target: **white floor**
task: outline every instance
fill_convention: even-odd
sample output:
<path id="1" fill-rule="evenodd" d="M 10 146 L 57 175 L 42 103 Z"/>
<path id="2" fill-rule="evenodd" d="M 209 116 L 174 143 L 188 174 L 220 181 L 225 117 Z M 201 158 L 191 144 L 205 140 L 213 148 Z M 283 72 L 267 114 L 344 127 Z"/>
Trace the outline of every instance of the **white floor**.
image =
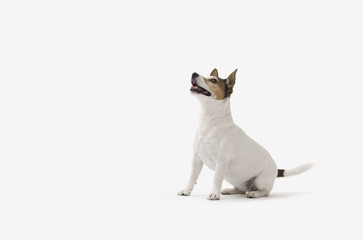
<path id="1" fill-rule="evenodd" d="M 210 201 L 205 199 L 208 193 L 207 187 L 196 185 L 195 190 L 190 197 L 182 197 L 172 193 L 172 188 L 160 194 L 158 223 L 153 226 L 160 226 L 159 233 L 171 239 L 222 239 L 241 239 L 245 238 L 264 239 L 327 239 L 331 238 L 338 239 L 361 239 L 363 235 L 360 230 L 362 209 L 361 204 L 362 196 L 348 196 L 345 191 L 334 190 L 333 186 L 319 190 L 323 183 L 315 183 L 310 179 L 319 180 L 317 169 L 312 169 L 310 173 L 299 176 L 283 179 L 277 179 L 274 190 L 268 198 L 248 199 L 242 195 L 222 196 L 219 201 Z M 207 184 L 205 180 L 201 180 L 203 185 Z"/>

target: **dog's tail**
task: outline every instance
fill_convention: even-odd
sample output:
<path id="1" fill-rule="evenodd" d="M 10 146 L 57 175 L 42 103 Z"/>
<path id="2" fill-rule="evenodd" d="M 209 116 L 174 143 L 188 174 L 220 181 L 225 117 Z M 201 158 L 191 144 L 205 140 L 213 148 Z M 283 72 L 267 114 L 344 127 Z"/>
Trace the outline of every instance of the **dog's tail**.
<path id="1" fill-rule="evenodd" d="M 277 177 L 286 177 L 290 176 L 297 175 L 306 171 L 310 169 L 314 164 L 312 163 L 307 163 L 294 168 L 285 170 L 286 169 L 278 169 Z"/>

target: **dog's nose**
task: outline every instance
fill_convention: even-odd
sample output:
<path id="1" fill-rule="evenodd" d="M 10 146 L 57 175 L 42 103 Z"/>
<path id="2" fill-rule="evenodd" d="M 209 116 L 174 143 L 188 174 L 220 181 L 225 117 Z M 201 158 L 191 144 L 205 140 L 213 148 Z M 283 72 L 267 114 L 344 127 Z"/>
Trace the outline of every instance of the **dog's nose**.
<path id="1" fill-rule="evenodd" d="M 192 74 L 192 79 L 194 79 L 198 77 L 200 75 L 195 72 Z"/>

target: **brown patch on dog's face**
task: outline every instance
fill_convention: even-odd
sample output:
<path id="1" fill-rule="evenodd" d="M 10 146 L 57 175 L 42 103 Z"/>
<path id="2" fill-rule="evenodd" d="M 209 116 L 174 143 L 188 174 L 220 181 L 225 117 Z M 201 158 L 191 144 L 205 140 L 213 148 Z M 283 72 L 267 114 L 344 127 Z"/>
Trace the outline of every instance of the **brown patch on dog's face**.
<path id="1" fill-rule="evenodd" d="M 224 80 L 218 77 L 216 77 L 212 76 L 214 77 L 204 78 L 204 80 L 205 82 L 213 93 L 215 99 L 219 100 L 223 100 L 225 98 L 225 94 L 226 84 L 223 82 Z"/>
<path id="2" fill-rule="evenodd" d="M 223 79 L 218 77 L 218 73 L 217 69 L 214 69 L 211 73 L 209 78 L 204 78 L 205 83 L 207 84 L 210 89 L 214 94 L 214 98 L 217 100 L 222 100 L 228 97 L 232 94 L 234 85 L 235 84 L 236 74 L 237 69 L 233 72 L 231 73 L 227 79 Z"/>

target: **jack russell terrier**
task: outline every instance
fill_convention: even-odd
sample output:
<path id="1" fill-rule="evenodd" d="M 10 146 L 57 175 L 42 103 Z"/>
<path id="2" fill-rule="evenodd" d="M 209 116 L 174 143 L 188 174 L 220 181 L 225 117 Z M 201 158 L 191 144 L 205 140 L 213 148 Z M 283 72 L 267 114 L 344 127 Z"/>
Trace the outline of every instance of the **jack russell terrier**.
<path id="1" fill-rule="evenodd" d="M 234 124 L 231 114 L 230 105 L 230 97 L 232 93 L 235 82 L 237 69 L 231 73 L 227 79 L 219 78 L 217 69 L 213 69 L 209 77 L 203 77 L 196 73 L 192 73 L 191 82 L 192 86 L 190 90 L 194 96 L 198 98 L 201 103 L 201 111 L 199 128 L 196 134 L 193 149 L 193 154 L 192 169 L 188 184 L 178 195 L 185 196 L 190 195 L 204 164 L 215 172 L 212 189 L 208 197 L 209 200 L 219 200 L 221 193 L 226 195 L 231 194 L 245 194 L 247 198 L 252 198 L 267 197 L 272 190 L 276 177 L 285 177 L 299 174 L 306 171 L 311 168 L 313 164 L 309 163 L 289 170 L 277 169 L 275 162 L 267 151 L 256 142 L 244 133 L 244 131 Z M 222 183 L 224 179 L 235 187 L 234 188 L 221 190 Z"/>

